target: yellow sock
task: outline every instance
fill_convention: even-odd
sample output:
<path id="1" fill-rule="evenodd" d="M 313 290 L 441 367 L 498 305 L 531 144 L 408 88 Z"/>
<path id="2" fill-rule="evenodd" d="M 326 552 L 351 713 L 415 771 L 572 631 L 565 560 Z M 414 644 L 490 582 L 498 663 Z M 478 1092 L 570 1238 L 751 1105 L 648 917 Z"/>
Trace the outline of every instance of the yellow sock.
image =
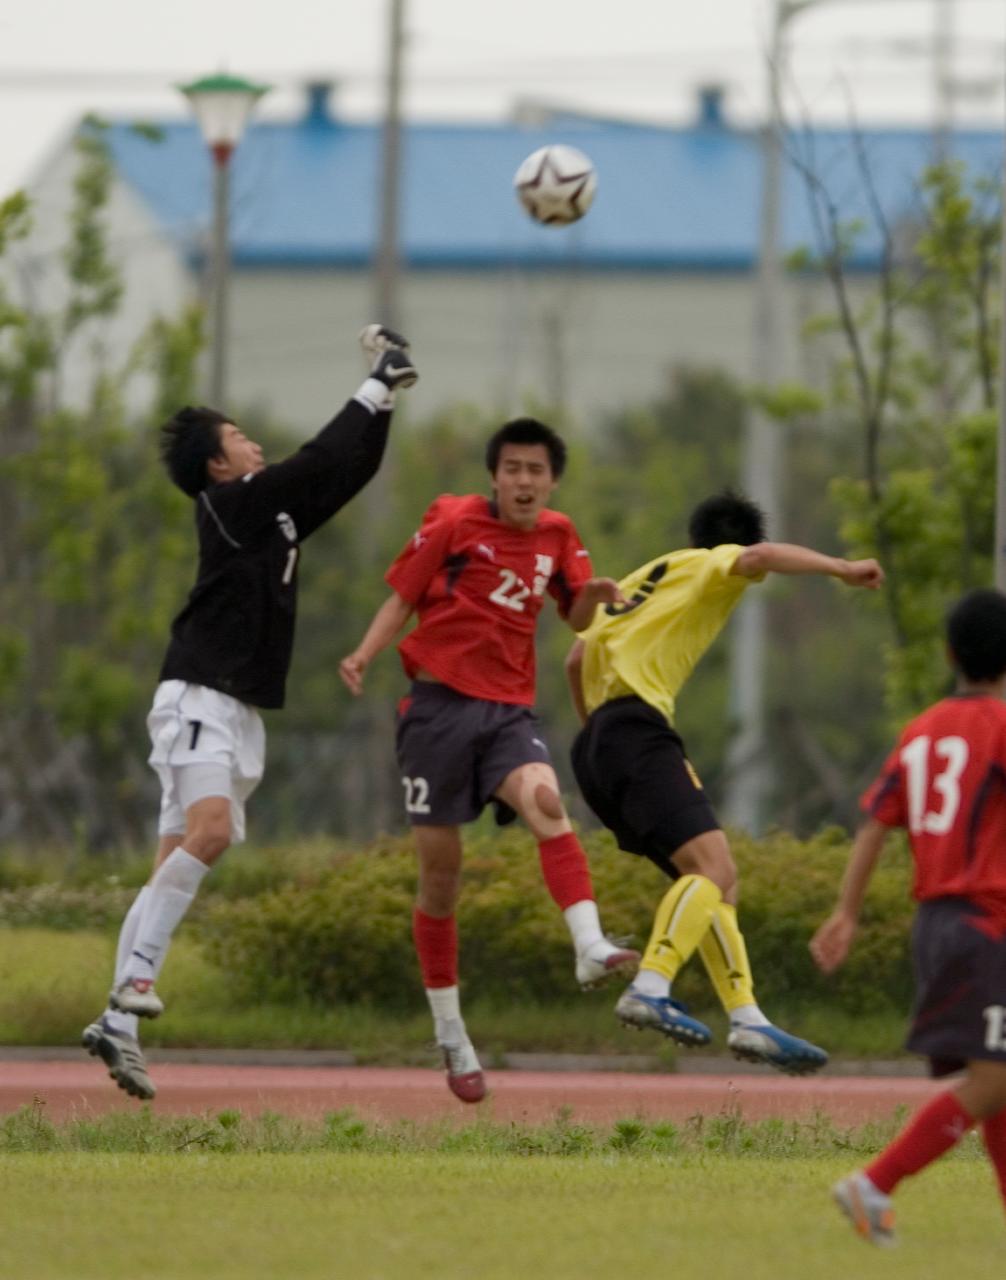
<path id="1" fill-rule="evenodd" d="M 658 906 L 649 942 L 640 965 L 642 969 L 654 970 L 671 981 L 691 955 L 710 926 L 715 908 L 721 901 L 721 891 L 712 881 L 703 876 L 687 875 L 676 880 Z"/>
<path id="2" fill-rule="evenodd" d="M 699 952 L 710 979 L 724 1008 L 728 1013 L 743 1005 L 754 1005 L 753 978 L 744 940 L 738 924 L 736 910 L 733 906 L 721 901 L 715 908 L 711 926 L 699 944 Z"/>

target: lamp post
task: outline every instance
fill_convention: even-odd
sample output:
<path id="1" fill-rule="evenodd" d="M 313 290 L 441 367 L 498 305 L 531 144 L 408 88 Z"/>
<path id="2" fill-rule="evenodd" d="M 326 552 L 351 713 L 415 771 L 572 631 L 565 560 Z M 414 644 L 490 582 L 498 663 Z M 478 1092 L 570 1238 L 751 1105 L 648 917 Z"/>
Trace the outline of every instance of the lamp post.
<path id="1" fill-rule="evenodd" d="M 208 270 L 210 306 L 211 362 L 209 389 L 210 403 L 222 411 L 227 392 L 227 375 L 230 160 L 242 136 L 253 108 L 269 87 L 224 74 L 216 74 L 179 87 L 192 107 L 213 161 L 213 218 Z"/>

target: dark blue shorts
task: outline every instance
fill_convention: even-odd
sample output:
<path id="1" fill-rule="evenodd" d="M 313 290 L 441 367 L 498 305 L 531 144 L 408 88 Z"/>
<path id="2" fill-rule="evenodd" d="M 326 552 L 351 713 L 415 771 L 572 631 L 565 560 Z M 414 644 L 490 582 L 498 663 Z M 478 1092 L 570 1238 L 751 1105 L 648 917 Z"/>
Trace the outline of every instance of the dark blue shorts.
<path id="1" fill-rule="evenodd" d="M 552 764 L 539 721 L 530 707 L 471 698 L 441 684 L 415 680 L 408 697 L 400 703 L 396 734 L 396 746 L 407 816 L 411 825 L 456 826 L 475 820 L 508 774 L 527 763 Z"/>
<path id="2" fill-rule="evenodd" d="M 916 982 L 916 996 L 907 1048 L 929 1058 L 932 1075 L 941 1076 L 963 1069 L 967 1062 L 978 1059 L 1006 1063 L 1006 936 L 972 903 L 960 898 L 945 898 L 921 903 L 913 924 L 912 948 Z"/>

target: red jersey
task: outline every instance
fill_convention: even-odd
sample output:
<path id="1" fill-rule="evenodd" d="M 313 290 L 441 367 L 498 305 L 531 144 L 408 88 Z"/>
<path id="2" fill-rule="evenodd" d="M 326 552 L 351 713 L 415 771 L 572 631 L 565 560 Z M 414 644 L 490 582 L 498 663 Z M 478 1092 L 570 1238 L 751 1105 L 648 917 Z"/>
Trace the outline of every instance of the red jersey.
<path id="1" fill-rule="evenodd" d="M 583 584 L 593 575 L 590 560 L 569 517 L 551 510 L 542 511 L 533 530 L 521 530 L 499 520 L 494 503 L 482 496 L 441 495 L 428 507 L 421 526 L 390 567 L 385 581 L 418 611 L 419 623 L 398 646 L 406 672 L 412 678 L 420 668 L 465 695 L 487 700 L 532 706 L 535 695 L 535 628 L 546 590 L 555 599 L 564 618 Z"/>
<path id="2" fill-rule="evenodd" d="M 913 895 L 920 901 L 947 896 L 965 897 L 991 909 L 1000 918 L 1006 910 L 1006 703 L 994 696 L 955 695 L 936 704 L 907 725 L 878 778 L 862 798 L 861 807 L 883 825 L 907 827 L 915 865 Z"/>

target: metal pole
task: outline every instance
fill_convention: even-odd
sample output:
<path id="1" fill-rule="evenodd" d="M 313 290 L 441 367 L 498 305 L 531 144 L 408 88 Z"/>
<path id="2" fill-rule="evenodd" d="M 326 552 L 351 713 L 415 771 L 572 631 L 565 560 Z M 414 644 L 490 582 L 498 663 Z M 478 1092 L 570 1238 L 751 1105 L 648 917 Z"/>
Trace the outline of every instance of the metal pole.
<path id="1" fill-rule="evenodd" d="M 766 731 L 765 665 L 768 629 L 768 609 L 763 593 L 757 588 L 748 592 L 739 610 L 731 653 L 729 702 L 732 721 L 738 728 L 727 755 L 728 779 L 723 811 L 727 821 L 756 833 L 763 827 L 765 803 L 773 781 Z M 760 215 L 759 264 L 755 287 L 755 333 L 753 349 L 753 371 L 757 384 L 769 387 L 779 380 L 782 364 L 780 319 L 783 295 L 779 240 L 782 175 L 782 95 L 786 57 L 786 28 L 795 17 L 825 0 L 774 0 L 770 44 L 767 124 L 762 139 L 763 186 Z M 770 520 L 773 536 L 780 537 L 780 496 L 783 459 L 782 427 L 754 406 L 749 410 L 745 435 L 742 484 L 746 494 L 762 506 Z M 934 43 L 939 126 L 936 138 L 947 137 L 952 119 L 951 70 L 953 35 L 952 0 L 937 0 Z M 1006 512 L 997 543 L 1006 557 Z M 999 462 L 1006 477 L 1006 459 Z"/>
<path id="2" fill-rule="evenodd" d="M 949 158 L 950 140 L 953 123 L 953 73 L 955 28 L 954 23 L 953 0 L 935 0 L 932 55 L 933 62 L 934 117 L 935 123 L 934 152 L 937 163 L 943 163 Z"/>
<path id="3" fill-rule="evenodd" d="M 376 319 L 393 328 L 398 327 L 399 236 L 399 219 L 401 152 L 401 105 L 404 9 L 404 0 L 389 0 L 388 58 L 386 80 L 385 115 L 383 130 L 380 224 L 376 266 Z"/>
<path id="4" fill-rule="evenodd" d="M 764 592 L 757 587 L 747 593 L 738 612 L 731 652 L 729 701 L 731 720 L 738 727 L 727 754 L 728 784 L 723 808 L 728 822 L 758 834 L 763 826 L 766 799 L 772 783 L 772 769 L 766 742 L 765 687 L 768 616 Z M 781 367 L 780 318 L 782 295 L 779 243 L 782 172 L 782 124 L 781 97 L 785 54 L 784 29 L 789 18 L 802 7 L 779 0 L 774 9 L 769 56 L 768 111 L 761 142 L 762 170 L 758 268 L 755 285 L 755 330 L 753 348 L 753 373 L 758 386 L 771 386 L 779 379 Z M 761 506 L 772 523 L 773 535 L 779 537 L 780 476 L 782 463 L 781 427 L 754 405 L 748 410 L 742 466 L 742 487 L 745 494 Z"/>
<path id="5" fill-rule="evenodd" d="M 951 0 L 935 0 L 932 50 L 933 102 L 933 162 L 938 165 L 946 165 L 951 155 L 951 133 L 953 121 L 953 75 L 954 17 Z M 945 296 L 934 299 L 930 323 L 930 338 L 932 353 L 939 372 L 935 393 L 939 413 L 946 422 L 953 413 L 954 399 L 953 380 L 943 355 L 947 348 L 952 315 Z"/>
<path id="6" fill-rule="evenodd" d="M 1001 300 L 1000 351 L 998 390 L 999 410 L 997 445 L 996 506 L 994 567 L 996 587 L 1006 592 L 1006 184 L 1003 193 L 1003 218 L 1000 263 L 1000 292 Z"/>
<path id="7" fill-rule="evenodd" d="M 401 100 L 404 16 L 404 0 L 389 0 L 389 16 L 385 108 L 382 140 L 381 183 L 379 196 L 380 224 L 374 264 L 375 273 L 374 320 L 396 329 L 400 328 L 399 307 L 399 216 L 401 152 Z M 375 557 L 381 556 L 379 537 L 393 486 L 393 458 L 389 450 L 378 473 L 368 486 L 364 498 L 366 544 Z"/>
<path id="8" fill-rule="evenodd" d="M 375 259 L 375 313 L 371 318 L 395 329 L 401 328 L 399 294 L 400 271 L 399 248 L 399 219 L 402 121 L 401 115 L 404 33 L 404 0 L 388 0 L 387 58 L 379 201 L 380 220 Z M 366 759 L 370 793 L 363 799 L 372 820 L 380 830 L 393 826 L 400 806 L 398 782 L 388 764 L 391 743 L 388 716 L 372 702 L 361 718 L 359 743 L 361 755 Z M 364 513 L 360 525 L 365 556 L 373 565 L 389 551 L 382 542 L 395 482 L 395 450 L 392 442 L 374 479 L 369 484 L 363 494 Z"/>
<path id="9" fill-rule="evenodd" d="M 213 222 L 210 261 L 211 296 L 210 300 L 211 327 L 210 405 L 225 413 L 227 391 L 229 247 L 229 191 L 231 147 L 218 145 L 212 148 L 213 162 Z"/>
<path id="10" fill-rule="evenodd" d="M 401 139 L 401 101 L 404 17 L 404 0 L 389 0 L 388 14 L 386 88 L 382 142 L 381 183 L 379 195 L 380 225 L 374 263 L 375 274 L 374 313 L 371 318 L 392 328 L 399 328 L 399 206 Z M 377 474 L 364 491 L 362 528 L 368 555 L 379 560 L 386 549 L 381 546 L 381 534 L 394 485 L 393 449 L 389 449 Z"/>

